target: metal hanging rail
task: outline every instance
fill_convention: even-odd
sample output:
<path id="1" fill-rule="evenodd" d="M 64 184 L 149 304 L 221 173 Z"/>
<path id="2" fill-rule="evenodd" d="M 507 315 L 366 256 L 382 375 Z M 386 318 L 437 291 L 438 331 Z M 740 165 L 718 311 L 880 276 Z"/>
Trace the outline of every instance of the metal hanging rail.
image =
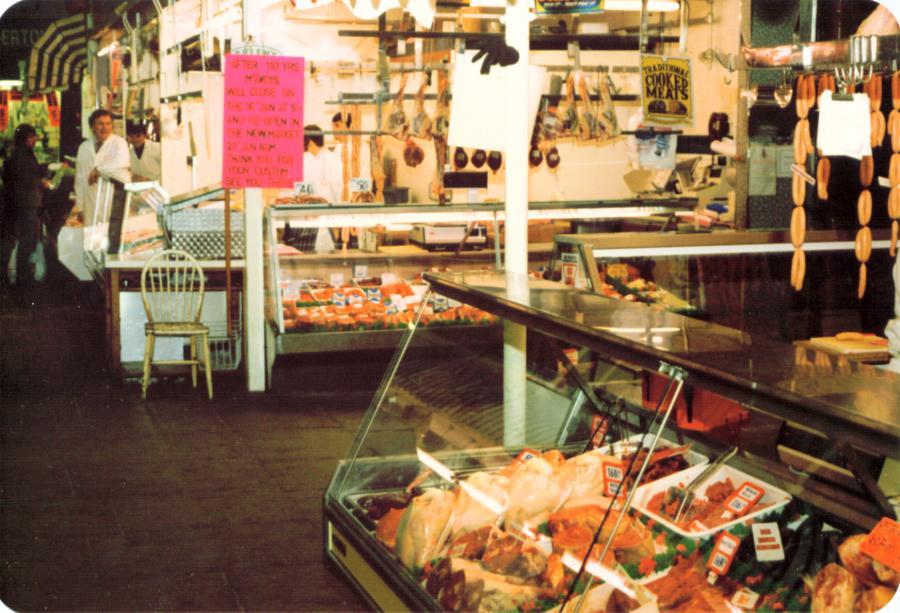
<path id="1" fill-rule="evenodd" d="M 742 46 L 741 54 L 747 66 L 751 68 L 779 68 L 788 67 L 798 70 L 811 70 L 817 68 L 830 68 L 836 66 L 866 64 L 886 65 L 895 70 L 900 56 L 900 34 L 888 36 L 852 36 L 848 39 L 828 41 L 806 42 L 768 47 L 755 47 Z"/>

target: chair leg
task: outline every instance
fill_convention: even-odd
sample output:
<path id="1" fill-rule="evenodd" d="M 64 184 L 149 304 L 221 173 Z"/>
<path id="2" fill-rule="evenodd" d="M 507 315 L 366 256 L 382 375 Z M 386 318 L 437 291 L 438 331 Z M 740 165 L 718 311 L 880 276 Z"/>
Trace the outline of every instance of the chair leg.
<path id="1" fill-rule="evenodd" d="M 209 400 L 213 398 L 212 374 L 208 334 L 203 334 L 202 339 L 204 355 L 204 366 Z"/>
<path id="2" fill-rule="evenodd" d="M 195 389 L 197 387 L 197 383 L 198 367 L 196 351 L 196 336 L 193 335 L 189 337 L 190 349 L 190 358 L 192 362 L 191 366 L 192 380 L 192 384 Z"/>
<path id="3" fill-rule="evenodd" d="M 142 399 L 147 399 L 147 390 L 149 385 L 150 379 L 152 359 L 155 347 L 155 337 L 153 333 L 146 334 L 145 343 L 145 347 L 143 368 L 142 389 Z"/>

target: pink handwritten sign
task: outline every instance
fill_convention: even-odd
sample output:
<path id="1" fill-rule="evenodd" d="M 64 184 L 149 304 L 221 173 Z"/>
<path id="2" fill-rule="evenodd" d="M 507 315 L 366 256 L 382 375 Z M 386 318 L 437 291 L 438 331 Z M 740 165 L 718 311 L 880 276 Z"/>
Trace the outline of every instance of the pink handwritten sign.
<path id="1" fill-rule="evenodd" d="M 229 188 L 293 187 L 294 182 L 303 180 L 303 164 L 304 58 L 292 57 L 247 55 L 226 55 L 222 185 Z"/>

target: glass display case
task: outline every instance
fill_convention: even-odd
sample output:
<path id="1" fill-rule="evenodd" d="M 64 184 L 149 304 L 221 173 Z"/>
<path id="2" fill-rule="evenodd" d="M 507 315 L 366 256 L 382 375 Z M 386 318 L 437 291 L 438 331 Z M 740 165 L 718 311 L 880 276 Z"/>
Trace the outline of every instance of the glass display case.
<path id="1" fill-rule="evenodd" d="M 504 208 L 502 203 L 445 206 L 315 205 L 273 205 L 266 210 L 264 231 L 267 317 L 274 337 L 275 354 L 282 354 L 361 349 L 393 349 L 426 287 L 420 278 L 423 271 L 501 267 Z M 696 207 L 696 199 L 675 199 L 537 203 L 529 204 L 529 254 L 535 270 L 546 264 L 555 234 L 571 231 L 578 221 L 667 218 L 675 212 Z"/>
<path id="2" fill-rule="evenodd" d="M 869 279 L 863 300 L 857 298 L 859 266 L 854 254 L 854 231 L 808 231 L 804 247 L 807 265 L 802 291 L 794 291 L 790 282 L 793 248 L 788 231 L 725 231 L 682 233 L 637 233 L 558 235 L 547 277 L 614 298 L 661 305 L 670 310 L 698 317 L 760 336 L 789 341 L 826 336 L 848 330 L 862 330 L 880 335 L 893 312 L 893 287 L 887 230 L 875 230 L 871 257 L 867 265 Z"/>
<path id="3" fill-rule="evenodd" d="M 896 517 L 889 500 L 898 483 L 883 478 L 900 442 L 900 376 L 862 363 L 833 364 L 828 378 L 821 363 L 802 360 L 796 348 L 644 304 L 614 300 L 548 280 L 474 272 L 423 274 L 428 285 L 345 459 L 340 462 L 324 498 L 326 558 L 379 610 L 648 610 L 725 605 L 751 589 L 767 608 L 810 609 L 810 595 L 797 573 L 756 560 L 748 522 L 778 527 L 789 559 L 814 578 L 847 535 L 872 527 L 882 516 Z M 430 324 L 448 310 L 462 312 L 480 327 L 462 336 Z M 716 568 L 723 533 L 729 535 L 737 563 Z M 689 494 L 684 489 L 702 472 L 708 480 Z M 799 423 L 806 438 L 782 436 Z M 814 454 L 817 464 L 797 464 L 803 452 Z M 720 421 L 698 429 L 695 422 L 714 415 Z"/>

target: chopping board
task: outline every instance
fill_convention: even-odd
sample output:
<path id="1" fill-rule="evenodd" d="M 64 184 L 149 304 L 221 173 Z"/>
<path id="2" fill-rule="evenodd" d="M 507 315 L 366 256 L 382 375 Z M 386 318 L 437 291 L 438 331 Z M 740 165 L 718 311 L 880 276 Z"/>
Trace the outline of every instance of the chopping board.
<path id="1" fill-rule="evenodd" d="M 838 339 L 834 336 L 828 337 L 813 337 L 808 342 L 808 347 L 826 352 L 835 355 L 842 355 L 861 360 L 888 360 L 890 356 L 887 348 L 886 339 L 873 335 L 868 335 L 861 339 Z"/>

